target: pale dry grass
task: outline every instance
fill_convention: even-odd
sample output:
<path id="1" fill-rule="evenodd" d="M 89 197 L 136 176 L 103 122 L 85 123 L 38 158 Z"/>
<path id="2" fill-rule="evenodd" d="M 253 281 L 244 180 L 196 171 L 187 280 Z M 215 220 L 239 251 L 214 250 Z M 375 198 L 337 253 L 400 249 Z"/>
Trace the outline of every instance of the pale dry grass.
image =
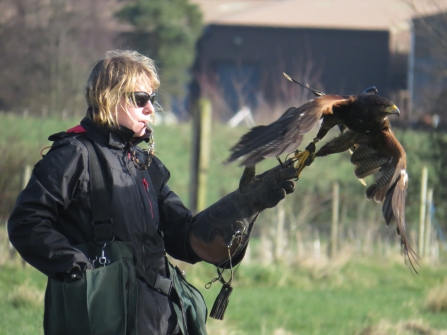
<path id="1" fill-rule="evenodd" d="M 18 253 L 10 243 L 9 240 L 6 227 L 6 223 L 5 225 L 0 225 L 0 267 L 6 264 L 10 264 L 25 267 L 27 265 Z"/>
<path id="2" fill-rule="evenodd" d="M 15 308 L 27 307 L 36 308 L 42 308 L 44 301 L 44 291 L 35 287 L 31 281 L 32 280 L 28 280 L 19 285 L 17 284 L 12 284 L 9 288 L 9 292 L 5 296 L 8 303 Z M 6 264 L 22 267 L 28 266 L 26 264 L 10 243 L 5 225 L 0 227 L 0 267 Z"/>
<path id="3" fill-rule="evenodd" d="M 24 283 L 24 284 L 14 287 L 7 297 L 8 302 L 15 308 L 24 307 L 40 308 L 43 304 L 44 298 L 44 292 L 41 290 L 39 290 L 33 286 L 28 282 Z"/>
<path id="4" fill-rule="evenodd" d="M 208 319 L 207 326 L 208 334 L 213 335 L 244 335 L 248 333 L 238 329 L 236 327 L 231 325 L 227 322 L 223 321 L 219 321 Z M 272 332 L 268 332 L 264 329 L 260 330 L 260 335 L 291 335 L 298 334 L 287 330 L 283 328 L 276 328 Z"/>
<path id="5" fill-rule="evenodd" d="M 209 318 L 208 317 L 207 324 L 207 328 L 208 334 L 213 335 L 245 335 L 246 333 L 235 326 L 230 325 L 230 323 L 226 320 L 216 320 Z"/>
<path id="6" fill-rule="evenodd" d="M 292 335 L 295 334 L 282 328 L 278 328 L 273 331 L 273 335 Z"/>
<path id="7" fill-rule="evenodd" d="M 447 280 L 445 280 L 443 284 L 437 287 L 432 288 L 429 292 L 426 301 L 426 305 L 427 309 L 433 312 L 447 312 Z"/>
<path id="8" fill-rule="evenodd" d="M 432 328 L 427 325 L 421 320 L 402 321 L 396 324 L 393 324 L 386 320 L 382 320 L 378 325 L 369 326 L 361 331 L 356 335 L 404 335 L 447 335 L 447 330 L 437 330 Z"/>
<path id="9" fill-rule="evenodd" d="M 306 256 L 303 256 L 301 261 L 297 261 L 302 267 L 311 268 L 318 270 L 324 269 L 330 271 L 334 269 L 338 269 L 342 267 L 348 263 L 352 257 L 355 251 L 353 247 L 349 246 L 344 247 L 336 253 L 337 254 L 329 258 L 327 250 L 328 246 L 326 245 L 323 247 L 324 251 L 318 254 L 314 253 L 311 253 Z"/>
<path id="10" fill-rule="evenodd" d="M 4 264 L 10 259 L 10 255 L 9 251 L 10 245 L 6 229 L 6 225 L 2 226 L 0 226 L 0 266 Z"/>

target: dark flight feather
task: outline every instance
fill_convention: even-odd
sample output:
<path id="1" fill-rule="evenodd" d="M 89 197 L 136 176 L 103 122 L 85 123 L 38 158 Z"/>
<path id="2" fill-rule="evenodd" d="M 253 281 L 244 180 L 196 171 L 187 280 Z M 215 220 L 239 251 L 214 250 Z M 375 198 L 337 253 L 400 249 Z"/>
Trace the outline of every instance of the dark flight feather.
<path id="1" fill-rule="evenodd" d="M 298 108 L 290 108 L 276 121 L 266 126 L 262 126 L 254 127 L 241 138 L 237 144 L 230 149 L 231 154 L 225 163 L 230 163 L 236 160 L 240 159 L 240 166 L 253 166 L 265 158 L 275 157 L 281 154 L 293 151 L 301 144 L 304 135 L 316 126 L 324 114 L 331 114 L 334 106 L 342 105 L 346 100 L 342 96 L 332 95 L 324 95 L 308 102 Z"/>

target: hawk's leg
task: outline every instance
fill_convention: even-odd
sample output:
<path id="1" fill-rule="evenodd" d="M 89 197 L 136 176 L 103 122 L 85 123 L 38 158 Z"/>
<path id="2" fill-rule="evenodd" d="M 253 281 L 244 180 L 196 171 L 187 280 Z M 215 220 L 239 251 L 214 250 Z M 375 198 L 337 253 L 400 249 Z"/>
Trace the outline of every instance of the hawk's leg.
<path id="1" fill-rule="evenodd" d="M 316 148 L 315 144 L 320 140 L 319 138 L 315 138 L 305 149 L 303 152 L 301 152 L 297 150 L 293 159 L 296 159 L 296 178 L 298 179 L 303 169 L 311 164 L 315 158 L 315 154 Z"/>

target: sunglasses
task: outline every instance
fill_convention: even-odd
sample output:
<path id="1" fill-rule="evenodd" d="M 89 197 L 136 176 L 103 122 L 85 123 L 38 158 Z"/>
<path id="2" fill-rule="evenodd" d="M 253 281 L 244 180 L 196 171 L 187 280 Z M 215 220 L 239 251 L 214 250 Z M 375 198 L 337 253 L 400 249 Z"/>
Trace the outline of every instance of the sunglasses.
<path id="1" fill-rule="evenodd" d="M 132 91 L 131 96 L 133 95 L 134 100 L 136 104 L 136 106 L 141 108 L 146 106 L 149 101 L 152 103 L 150 104 L 154 104 L 155 102 L 156 93 L 149 94 L 145 92 L 133 92 Z"/>

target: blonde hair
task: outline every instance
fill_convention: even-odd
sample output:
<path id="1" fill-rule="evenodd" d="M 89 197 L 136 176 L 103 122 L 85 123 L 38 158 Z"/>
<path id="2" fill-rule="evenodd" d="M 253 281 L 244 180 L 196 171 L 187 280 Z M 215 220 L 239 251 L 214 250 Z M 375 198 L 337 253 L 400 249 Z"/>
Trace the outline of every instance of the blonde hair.
<path id="1" fill-rule="evenodd" d="M 154 91 L 160 86 L 160 82 L 155 65 L 153 60 L 135 51 L 126 50 L 108 51 L 104 58 L 96 62 L 90 74 L 86 85 L 85 96 L 88 106 L 87 117 L 98 124 L 108 126 L 118 126 L 118 108 L 122 96 L 126 96 L 126 101 L 132 102 L 135 105 L 134 99 L 131 93 L 135 91 L 137 85 L 143 85 Z"/>

